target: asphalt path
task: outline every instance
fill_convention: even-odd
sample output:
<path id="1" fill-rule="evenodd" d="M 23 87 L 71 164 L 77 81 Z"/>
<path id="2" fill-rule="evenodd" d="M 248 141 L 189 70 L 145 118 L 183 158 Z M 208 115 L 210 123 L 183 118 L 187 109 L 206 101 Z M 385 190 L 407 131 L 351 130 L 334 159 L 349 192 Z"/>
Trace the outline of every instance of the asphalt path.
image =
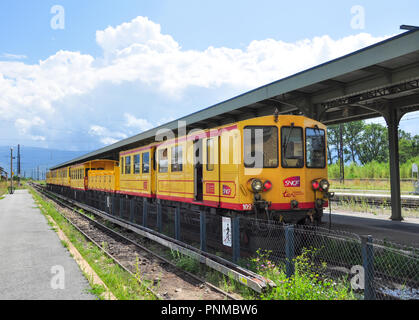
<path id="1" fill-rule="evenodd" d="M 96 299 L 96 296 L 88 292 L 90 285 L 75 261 L 60 241 L 57 235 L 48 224 L 47 220 L 37 207 L 30 193 L 26 190 L 16 190 L 14 194 L 8 194 L 0 202 L 0 300 L 89 300 Z"/>

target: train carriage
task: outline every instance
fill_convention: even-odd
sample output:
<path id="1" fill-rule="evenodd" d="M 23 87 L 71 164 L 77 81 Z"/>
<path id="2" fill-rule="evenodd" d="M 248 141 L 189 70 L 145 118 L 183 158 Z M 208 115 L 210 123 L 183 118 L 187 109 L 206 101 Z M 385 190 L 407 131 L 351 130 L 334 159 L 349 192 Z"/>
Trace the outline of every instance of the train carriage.
<path id="1" fill-rule="evenodd" d="M 177 203 L 195 210 L 208 209 L 212 212 L 222 214 L 243 214 L 289 222 L 312 222 L 321 220 L 323 209 L 327 204 L 329 184 L 327 180 L 326 127 L 321 123 L 303 116 L 287 115 L 272 115 L 249 119 L 226 125 L 204 130 L 194 130 L 183 136 L 171 137 L 163 141 L 120 152 L 119 161 L 109 160 L 95 160 L 56 170 L 49 174 L 48 183 L 65 183 L 73 189 L 115 193 L 125 197 L 140 197 L 170 205 Z M 53 177 L 60 174 L 64 175 L 60 181 Z M 69 176 L 65 178 L 66 171 Z"/>
<path id="2" fill-rule="evenodd" d="M 119 177 L 119 187 L 116 191 L 117 193 L 148 198 L 155 196 L 155 171 L 153 166 L 154 158 L 154 152 L 155 148 L 152 144 L 151 146 L 147 146 L 124 151 L 120 153 L 119 168 L 116 173 Z"/>

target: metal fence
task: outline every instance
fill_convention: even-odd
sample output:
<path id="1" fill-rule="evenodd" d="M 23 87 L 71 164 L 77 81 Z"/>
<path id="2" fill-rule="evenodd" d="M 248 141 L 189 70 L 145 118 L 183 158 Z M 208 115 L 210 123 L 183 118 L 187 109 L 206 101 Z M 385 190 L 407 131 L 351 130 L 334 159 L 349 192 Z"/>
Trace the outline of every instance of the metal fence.
<path id="1" fill-rule="evenodd" d="M 361 236 L 347 232 L 315 227 L 284 225 L 275 224 L 252 219 L 240 218 L 240 223 L 243 227 L 240 244 L 240 253 L 244 256 L 250 256 L 255 253 L 257 249 L 270 250 L 270 259 L 275 263 L 285 265 L 287 275 L 292 276 L 294 269 L 294 259 L 308 249 L 311 253 L 310 258 L 317 272 L 330 279 L 338 279 L 350 283 L 352 289 L 365 299 L 371 300 L 378 299 L 419 299 L 419 248 L 409 247 L 374 239 L 370 236 Z M 232 258 L 237 260 L 237 256 Z"/>
<path id="2" fill-rule="evenodd" d="M 200 211 L 185 210 L 178 207 L 165 207 L 157 203 L 152 203 L 146 199 L 127 198 L 112 196 L 101 199 L 92 194 L 85 200 L 92 205 L 113 215 L 136 224 L 156 231 L 210 253 L 218 255 L 244 266 L 257 256 L 257 252 L 268 252 L 270 261 L 275 264 L 284 266 L 287 276 L 291 277 L 294 272 L 295 259 L 305 251 L 310 250 L 310 260 L 316 271 L 326 278 L 347 281 L 358 296 L 367 299 L 419 299 L 419 249 L 407 247 L 347 232 L 315 227 L 286 225 L 244 217 L 224 217 Z M 76 199 L 80 198 L 81 194 L 70 195 Z"/>

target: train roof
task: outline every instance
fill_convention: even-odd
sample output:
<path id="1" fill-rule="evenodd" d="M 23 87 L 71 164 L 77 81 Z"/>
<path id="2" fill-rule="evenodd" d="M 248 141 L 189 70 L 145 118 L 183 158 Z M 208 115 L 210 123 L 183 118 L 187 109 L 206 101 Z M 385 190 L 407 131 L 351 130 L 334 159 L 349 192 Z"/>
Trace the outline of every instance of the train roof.
<path id="1" fill-rule="evenodd" d="M 199 128 L 203 129 L 215 127 L 255 117 L 271 114 L 278 108 L 280 114 L 304 114 L 325 124 L 333 124 L 382 116 L 374 104 L 384 101 L 392 103 L 399 109 L 405 111 L 419 110 L 419 28 L 413 29 L 354 52 L 252 90 L 160 126 L 146 131 L 53 167 L 54 169 L 95 159 L 106 159 L 117 160 L 121 151 L 148 145 L 154 142 L 156 133 L 162 129 L 170 129 L 177 133 L 178 121 L 184 121 L 188 130 Z"/>

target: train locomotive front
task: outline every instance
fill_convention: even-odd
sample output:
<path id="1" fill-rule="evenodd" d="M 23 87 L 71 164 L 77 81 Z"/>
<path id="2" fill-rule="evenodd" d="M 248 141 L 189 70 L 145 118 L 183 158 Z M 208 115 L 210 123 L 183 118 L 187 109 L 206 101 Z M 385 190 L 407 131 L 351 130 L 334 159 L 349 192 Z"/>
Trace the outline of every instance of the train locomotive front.
<path id="1" fill-rule="evenodd" d="M 261 218 L 288 223 L 301 223 L 316 224 L 320 222 L 323 214 L 323 208 L 327 206 L 331 195 L 327 178 L 326 127 L 321 123 L 303 116 L 281 115 L 283 116 L 269 116 L 243 121 L 239 127 L 242 133 L 243 158 L 239 173 L 240 181 L 242 210 Z"/>

